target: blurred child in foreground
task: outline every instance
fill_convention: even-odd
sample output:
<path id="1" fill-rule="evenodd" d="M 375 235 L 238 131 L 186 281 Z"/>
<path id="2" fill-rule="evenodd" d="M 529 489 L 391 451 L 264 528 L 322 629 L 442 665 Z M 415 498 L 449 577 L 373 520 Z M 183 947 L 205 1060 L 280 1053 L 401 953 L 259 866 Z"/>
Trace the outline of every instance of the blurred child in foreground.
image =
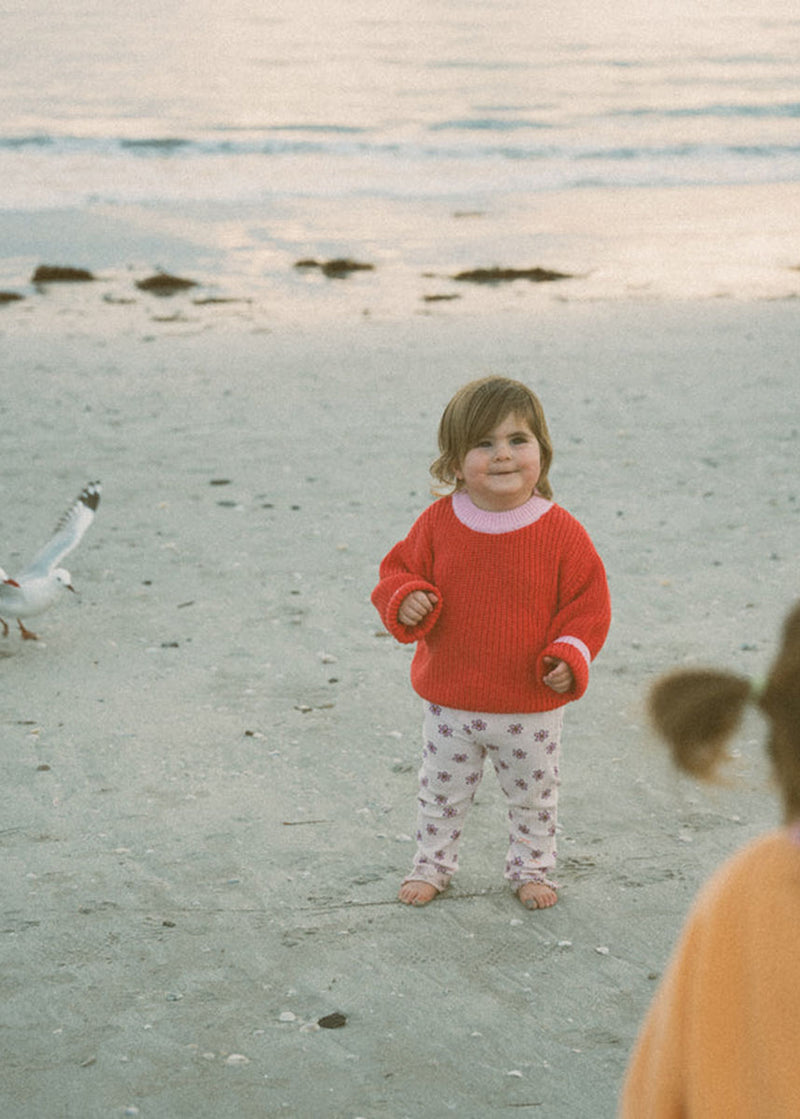
<path id="1" fill-rule="evenodd" d="M 726 756 L 725 745 L 750 702 L 765 716 L 768 730 L 766 748 L 783 809 L 784 826 L 750 843 L 718 870 L 700 892 L 639 1034 L 623 1089 L 620 1116 L 630 1119 L 798 1119 L 800 1107 L 800 603 L 786 619 L 781 649 L 763 686 L 731 673 L 711 670 L 674 672 L 657 683 L 649 700 L 655 725 L 670 746 L 677 766 L 698 777 L 710 777 Z"/>

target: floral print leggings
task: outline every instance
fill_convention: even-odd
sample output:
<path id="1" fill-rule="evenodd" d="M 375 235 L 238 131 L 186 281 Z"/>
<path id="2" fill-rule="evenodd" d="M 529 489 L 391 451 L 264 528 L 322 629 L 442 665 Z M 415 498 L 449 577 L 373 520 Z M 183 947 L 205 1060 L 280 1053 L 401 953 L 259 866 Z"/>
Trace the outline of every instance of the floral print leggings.
<path id="1" fill-rule="evenodd" d="M 419 779 L 417 850 L 414 865 L 406 880 L 423 880 L 443 890 L 458 867 L 458 850 L 463 824 L 482 778 L 485 759 L 490 756 L 507 801 L 510 833 L 504 876 L 518 887 L 529 880 L 555 885 L 546 875 L 555 866 L 559 747 L 564 708 L 542 713 L 512 714 L 486 714 L 456 710 L 426 703 L 423 730 L 424 747 Z"/>

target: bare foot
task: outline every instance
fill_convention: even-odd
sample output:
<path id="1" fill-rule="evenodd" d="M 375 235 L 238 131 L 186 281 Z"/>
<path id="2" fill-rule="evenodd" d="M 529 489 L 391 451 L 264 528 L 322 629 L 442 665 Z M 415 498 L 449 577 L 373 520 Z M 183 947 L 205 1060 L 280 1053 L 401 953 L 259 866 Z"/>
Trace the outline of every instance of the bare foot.
<path id="1" fill-rule="evenodd" d="M 517 892 L 518 898 L 525 907 L 532 910 L 552 907 L 557 901 L 557 893 L 555 889 L 543 882 L 535 881 L 530 881 L 523 884 Z"/>
<path id="2" fill-rule="evenodd" d="M 428 882 L 417 880 L 410 880 L 403 883 L 397 897 L 405 904 L 420 907 L 429 903 L 440 892 L 437 888 Z"/>

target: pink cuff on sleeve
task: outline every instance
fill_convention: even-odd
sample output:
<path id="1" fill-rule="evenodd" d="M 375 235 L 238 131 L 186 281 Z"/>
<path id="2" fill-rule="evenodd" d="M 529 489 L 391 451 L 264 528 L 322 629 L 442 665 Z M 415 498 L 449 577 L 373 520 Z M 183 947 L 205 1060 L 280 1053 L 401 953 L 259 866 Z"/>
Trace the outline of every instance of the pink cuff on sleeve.
<path id="1" fill-rule="evenodd" d="M 568 664 L 573 674 L 574 682 L 572 689 L 567 693 L 571 700 L 580 698 L 587 689 L 589 680 L 589 667 L 591 658 L 588 647 L 579 639 L 566 636 L 558 638 L 547 647 L 542 654 L 539 665 L 540 678 L 547 674 L 544 662 L 544 657 L 552 657 L 563 661 Z"/>

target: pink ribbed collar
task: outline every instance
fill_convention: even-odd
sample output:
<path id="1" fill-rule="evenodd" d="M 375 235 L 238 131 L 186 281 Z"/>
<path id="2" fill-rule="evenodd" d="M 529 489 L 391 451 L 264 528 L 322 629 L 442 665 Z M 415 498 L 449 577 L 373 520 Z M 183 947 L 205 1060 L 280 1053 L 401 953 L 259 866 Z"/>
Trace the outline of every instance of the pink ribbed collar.
<path id="1" fill-rule="evenodd" d="M 465 491 L 456 491 L 451 498 L 453 511 L 460 522 L 474 531 L 491 534 L 499 534 L 511 532 L 528 526 L 536 522 L 552 507 L 553 503 L 537 494 L 533 495 L 527 502 L 511 510 L 496 512 L 481 509 L 475 505 Z"/>

